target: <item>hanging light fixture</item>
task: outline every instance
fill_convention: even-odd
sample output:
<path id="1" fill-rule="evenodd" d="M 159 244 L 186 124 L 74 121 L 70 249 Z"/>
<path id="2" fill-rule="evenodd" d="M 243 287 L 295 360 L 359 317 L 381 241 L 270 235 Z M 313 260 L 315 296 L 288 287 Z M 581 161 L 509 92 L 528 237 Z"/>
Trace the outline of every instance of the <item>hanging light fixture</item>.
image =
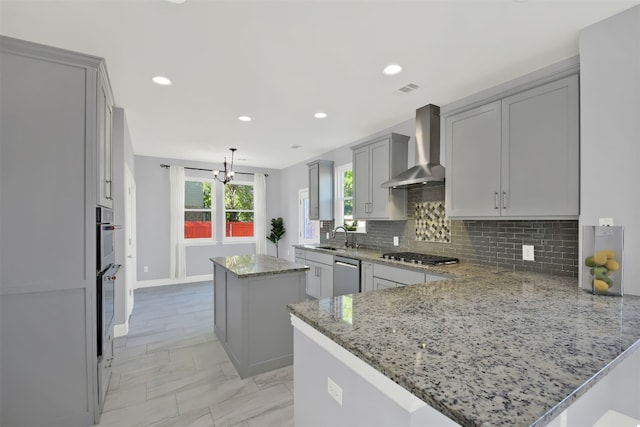
<path id="1" fill-rule="evenodd" d="M 223 175 L 222 180 L 219 175 L 221 171 L 217 169 L 213 171 L 214 178 L 226 185 L 229 182 L 234 178 L 233 164 L 234 158 L 234 154 L 237 149 L 235 148 L 230 148 L 231 154 L 231 162 L 227 170 L 227 158 L 225 157 L 223 162 L 224 170 L 222 173 Z"/>

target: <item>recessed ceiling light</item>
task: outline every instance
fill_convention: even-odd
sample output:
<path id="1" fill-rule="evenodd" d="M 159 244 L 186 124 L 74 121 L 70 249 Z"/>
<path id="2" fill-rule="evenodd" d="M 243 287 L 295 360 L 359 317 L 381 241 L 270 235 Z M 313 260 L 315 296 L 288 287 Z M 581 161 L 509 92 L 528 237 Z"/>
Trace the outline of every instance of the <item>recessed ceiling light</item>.
<path id="1" fill-rule="evenodd" d="M 246 116 L 242 115 L 244 116 L 240 116 L 239 115 L 238 120 L 245 122 L 249 122 L 252 121 L 252 118 L 248 116 Z"/>
<path id="2" fill-rule="evenodd" d="M 187 0 L 166 0 L 168 1 L 175 4 L 181 4 L 185 2 Z"/>
<path id="3" fill-rule="evenodd" d="M 294 145 L 293 145 L 289 148 L 296 149 L 301 148 L 301 145 L 296 144 Z"/>
<path id="4" fill-rule="evenodd" d="M 400 65 L 396 64 L 390 64 L 383 69 L 383 73 L 386 75 L 394 75 L 398 74 L 402 71 L 402 67 Z"/>
<path id="5" fill-rule="evenodd" d="M 157 84 L 163 86 L 168 86 L 172 84 L 171 80 L 163 76 L 156 76 L 152 78 L 152 81 Z"/>
<path id="6" fill-rule="evenodd" d="M 316 112 L 314 115 L 315 118 L 320 118 L 318 119 L 325 118 L 327 117 L 327 114 L 323 112 Z"/>

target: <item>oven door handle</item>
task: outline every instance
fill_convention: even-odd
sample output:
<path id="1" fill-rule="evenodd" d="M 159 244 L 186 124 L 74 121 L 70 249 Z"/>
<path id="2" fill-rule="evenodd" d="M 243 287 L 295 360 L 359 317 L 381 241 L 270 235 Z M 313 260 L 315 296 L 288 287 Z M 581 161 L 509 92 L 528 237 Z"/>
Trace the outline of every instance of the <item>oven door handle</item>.
<path id="1" fill-rule="evenodd" d="M 105 225 L 101 228 L 104 230 L 118 230 L 124 228 L 120 225 Z"/>

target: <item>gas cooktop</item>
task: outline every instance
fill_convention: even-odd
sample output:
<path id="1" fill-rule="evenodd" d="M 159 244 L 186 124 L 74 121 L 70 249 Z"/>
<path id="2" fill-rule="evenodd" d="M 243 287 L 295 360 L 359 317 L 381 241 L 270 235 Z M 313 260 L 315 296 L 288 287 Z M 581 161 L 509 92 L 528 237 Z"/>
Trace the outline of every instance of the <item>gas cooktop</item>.
<path id="1" fill-rule="evenodd" d="M 408 252 L 398 252 L 396 253 L 386 253 L 382 255 L 382 258 L 387 259 L 416 264 L 429 265 L 438 265 L 459 263 L 459 259 L 451 257 L 442 256 Z"/>

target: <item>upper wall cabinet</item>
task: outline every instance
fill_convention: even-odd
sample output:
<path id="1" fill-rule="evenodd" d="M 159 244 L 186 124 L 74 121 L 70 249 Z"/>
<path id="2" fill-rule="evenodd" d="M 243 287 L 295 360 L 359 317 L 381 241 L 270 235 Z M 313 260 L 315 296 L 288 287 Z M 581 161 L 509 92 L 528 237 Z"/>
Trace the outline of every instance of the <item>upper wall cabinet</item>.
<path id="1" fill-rule="evenodd" d="M 353 153 L 353 183 L 354 219 L 371 220 L 403 220 L 407 218 L 407 189 L 398 189 L 382 188 L 381 184 L 407 169 L 408 142 L 409 136 L 392 133 L 392 134 L 352 147 Z"/>
<path id="2" fill-rule="evenodd" d="M 447 215 L 451 218 L 470 219 L 475 218 L 546 219 L 577 218 L 579 211 L 579 118 L 578 75 L 574 75 L 542 85 L 469 110 L 445 117 L 445 137 L 447 153 L 446 184 Z"/>
<path id="3" fill-rule="evenodd" d="M 308 164 L 309 178 L 309 219 L 314 220 L 333 220 L 334 215 L 333 176 L 333 161 L 323 160 L 317 160 Z"/>
<path id="4" fill-rule="evenodd" d="M 98 73 L 97 92 L 98 101 L 97 108 L 97 132 L 97 142 L 98 146 L 97 151 L 98 178 L 97 201 L 99 205 L 111 208 L 113 208 L 113 196 L 112 192 L 113 186 L 112 138 L 113 114 L 113 109 L 114 101 L 107 75 L 106 71 Z"/>

